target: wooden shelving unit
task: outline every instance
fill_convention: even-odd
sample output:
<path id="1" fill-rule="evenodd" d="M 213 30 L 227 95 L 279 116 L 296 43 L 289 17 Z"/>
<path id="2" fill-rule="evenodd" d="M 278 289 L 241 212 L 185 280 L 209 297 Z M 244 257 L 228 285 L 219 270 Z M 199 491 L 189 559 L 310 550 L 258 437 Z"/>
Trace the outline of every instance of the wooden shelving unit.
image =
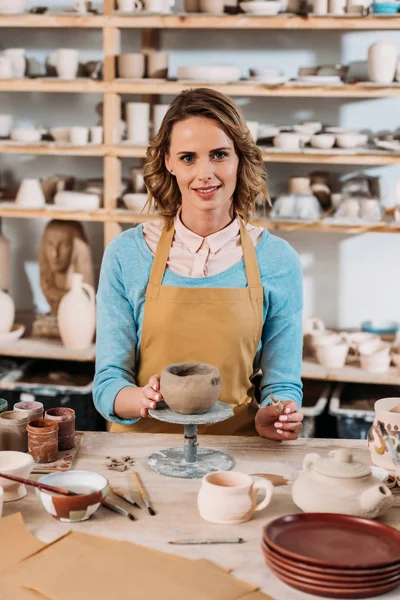
<path id="1" fill-rule="evenodd" d="M 17 341 L 13 344 L 4 348 L 0 348 L 0 356 L 21 357 L 41 359 L 68 360 L 83 362 L 93 362 L 95 359 L 95 349 L 94 345 L 85 350 L 79 351 L 73 351 L 69 350 L 62 345 L 61 340 L 46 338 L 36 338 L 24 337 Z"/>
<path id="2" fill-rule="evenodd" d="M 61 211 L 54 208 L 22 210 L 0 205 L 0 217 L 12 218 L 76 220 L 103 223 L 105 245 L 120 232 L 123 224 L 137 224 L 154 217 L 119 209 L 119 197 L 123 158 L 144 159 L 146 149 L 121 142 L 115 138 L 121 113 L 121 94 L 130 94 L 155 104 L 161 94 L 174 96 L 184 89 L 201 86 L 215 88 L 231 96 L 306 98 L 400 98 L 400 85 L 378 87 L 362 83 L 323 87 L 300 86 L 289 84 L 271 87 L 240 82 L 229 84 L 205 84 L 175 81 L 133 81 L 117 79 L 115 65 L 121 46 L 121 29 L 137 29 L 141 31 L 141 45 L 143 53 L 156 50 L 160 47 L 160 31 L 166 29 L 273 30 L 295 31 L 344 30 L 353 31 L 400 30 L 400 17 L 370 15 L 366 17 L 328 17 L 281 15 L 272 17 L 243 15 L 227 16 L 174 14 L 170 15 L 139 14 L 129 15 L 115 11 L 115 0 L 104 0 L 104 14 L 92 15 L 59 14 L 31 15 L 0 15 L 0 28 L 71 29 L 98 29 L 102 31 L 104 63 L 104 81 L 81 79 L 70 81 L 46 78 L 15 80 L 0 80 L 0 92 L 65 93 L 95 93 L 102 96 L 104 104 L 103 118 L 104 132 L 104 144 L 100 146 L 86 146 L 76 147 L 51 143 L 29 144 L 25 145 L 5 142 L 0 143 L 0 153 L 57 156 L 98 157 L 103 161 L 105 185 L 104 208 L 94 211 Z M 362 152 L 349 154 L 333 150 L 328 153 L 314 153 L 310 151 L 290 153 L 264 148 L 263 158 L 268 163 L 359 165 L 375 166 L 400 164 L 400 155 L 379 151 Z M 381 223 L 363 226 L 330 225 L 324 222 L 308 223 L 280 222 L 254 218 L 254 223 L 272 230 L 355 234 L 371 232 L 400 233 L 400 224 Z M 0 351 L 0 355 L 86 360 L 94 360 L 94 348 L 86 353 L 69 353 L 57 342 L 45 339 L 41 345 L 36 339 L 23 338 L 14 345 Z M 305 361 L 303 365 L 303 377 L 345 381 L 361 381 L 361 369 L 347 367 L 337 373 L 326 372 L 316 363 Z M 390 381 L 400 383 L 400 376 L 390 371 Z M 389 375 L 383 377 L 387 384 Z"/>

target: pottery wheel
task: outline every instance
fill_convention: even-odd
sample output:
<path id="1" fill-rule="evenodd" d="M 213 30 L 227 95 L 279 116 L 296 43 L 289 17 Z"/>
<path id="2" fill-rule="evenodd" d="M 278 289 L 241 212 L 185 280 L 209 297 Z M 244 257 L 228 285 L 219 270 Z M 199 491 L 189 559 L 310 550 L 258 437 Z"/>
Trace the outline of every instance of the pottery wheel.
<path id="1" fill-rule="evenodd" d="M 148 460 L 149 467 L 156 472 L 169 477 L 190 478 L 201 478 L 207 473 L 220 470 L 230 470 L 233 466 L 234 461 L 228 454 L 208 448 L 198 448 L 197 433 L 197 426 L 203 424 L 211 424 L 223 421 L 233 416 L 233 409 L 228 405 L 218 401 L 213 408 L 206 413 L 198 415 L 185 415 L 177 413 L 168 408 L 149 410 L 149 414 L 155 419 L 165 422 L 184 425 L 184 448 L 170 448 L 153 453 Z"/>

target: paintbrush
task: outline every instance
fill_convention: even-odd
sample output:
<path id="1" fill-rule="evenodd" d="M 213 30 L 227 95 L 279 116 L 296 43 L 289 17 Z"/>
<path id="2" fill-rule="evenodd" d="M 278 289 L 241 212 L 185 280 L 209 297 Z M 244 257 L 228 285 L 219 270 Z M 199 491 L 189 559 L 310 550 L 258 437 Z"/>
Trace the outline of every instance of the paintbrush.
<path id="1" fill-rule="evenodd" d="M 73 492 L 64 488 L 57 487 L 31 480 L 7 474 L 0 473 L 0 477 L 6 479 L 19 483 L 37 488 L 41 490 L 47 491 L 67 496 L 77 496 L 82 495 L 75 492 Z"/>
<path id="2" fill-rule="evenodd" d="M 223 544 L 239 544 L 244 543 L 243 538 L 228 538 L 224 539 L 186 539 L 169 541 L 168 543 L 174 545 L 200 545 Z"/>
<path id="3" fill-rule="evenodd" d="M 101 505 L 112 511 L 127 517 L 131 520 L 134 521 L 136 520 L 134 516 L 123 508 L 118 505 L 111 502 L 107 500 L 104 500 Z"/>
<path id="4" fill-rule="evenodd" d="M 284 408 L 283 404 L 280 400 L 276 398 L 271 394 L 267 397 L 271 399 L 271 402 L 273 406 L 274 406 L 278 413 L 278 414 L 282 414 L 284 412 Z"/>
<path id="5" fill-rule="evenodd" d="M 395 472 L 399 478 L 400 474 L 400 458 L 392 441 L 383 423 L 378 420 L 378 425 L 383 439 L 385 443 L 386 447 L 390 454 L 395 468 Z"/>
<path id="6" fill-rule="evenodd" d="M 125 494 L 120 491 L 112 486 L 110 486 L 110 491 L 122 499 L 123 499 L 131 505 L 141 509 L 140 505 Z"/>
<path id="7" fill-rule="evenodd" d="M 138 473 L 136 471 L 132 471 L 132 474 L 135 480 L 139 492 L 143 502 L 145 505 L 148 511 L 151 516 L 155 516 L 155 512 L 151 505 L 150 500 L 146 491 L 142 483 Z"/>

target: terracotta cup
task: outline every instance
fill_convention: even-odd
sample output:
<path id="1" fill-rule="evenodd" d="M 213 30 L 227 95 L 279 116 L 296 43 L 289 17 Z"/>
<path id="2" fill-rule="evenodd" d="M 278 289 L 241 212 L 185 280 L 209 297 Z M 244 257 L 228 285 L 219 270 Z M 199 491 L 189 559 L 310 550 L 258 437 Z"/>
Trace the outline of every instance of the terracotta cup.
<path id="1" fill-rule="evenodd" d="M 27 435 L 27 427 L 29 420 L 29 414 L 21 411 L 6 411 L 0 414 L 0 450 L 7 450 L 25 452 L 28 450 Z"/>
<path id="2" fill-rule="evenodd" d="M 147 77 L 152 78 L 161 78 L 165 79 L 168 77 L 169 57 L 169 53 L 163 52 L 152 52 L 147 55 Z"/>
<path id="3" fill-rule="evenodd" d="M 57 460 L 58 454 L 58 422 L 54 420 L 40 418 L 31 421 L 27 426 L 28 436 L 28 448 L 29 452 L 36 463 L 49 463 Z"/>
<path id="4" fill-rule="evenodd" d="M 118 74 L 120 78 L 143 78 L 145 74 L 145 56 L 140 53 L 124 53 L 119 55 L 117 59 L 118 67 Z"/>
<path id="5" fill-rule="evenodd" d="M 45 419 L 55 420 L 58 424 L 58 448 L 60 451 L 72 449 L 75 444 L 75 410 L 65 407 L 58 407 L 56 408 L 48 409 L 45 413 Z"/>
<path id="6" fill-rule="evenodd" d="M 273 494 L 273 484 L 267 480 L 259 480 L 255 482 L 249 475 L 238 472 L 217 471 L 213 473 L 209 473 L 202 478 L 202 485 L 198 497 L 198 509 L 202 518 L 213 523 L 226 524 L 235 524 L 245 522 L 251 519 L 255 511 L 259 511 L 265 508 L 269 503 Z M 257 504 L 257 492 L 261 489 L 265 491 L 265 498 Z"/>
<path id="7" fill-rule="evenodd" d="M 43 412 L 44 408 L 42 403 L 35 401 L 21 401 L 16 403 L 15 403 L 13 407 L 14 411 L 23 411 L 28 412 L 29 416 L 29 421 L 36 419 L 41 419 L 43 416 Z"/>

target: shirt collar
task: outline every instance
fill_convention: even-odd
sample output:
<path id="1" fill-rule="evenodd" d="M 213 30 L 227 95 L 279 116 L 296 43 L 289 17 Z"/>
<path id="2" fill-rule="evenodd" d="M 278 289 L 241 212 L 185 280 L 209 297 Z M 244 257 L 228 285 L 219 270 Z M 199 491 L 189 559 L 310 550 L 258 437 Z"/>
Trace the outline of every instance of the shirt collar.
<path id="1" fill-rule="evenodd" d="M 188 229 L 182 222 L 180 216 L 181 211 L 179 211 L 175 219 L 175 235 L 178 240 L 187 246 L 191 253 L 196 253 L 200 248 L 204 240 L 207 240 L 211 252 L 214 253 L 218 252 L 223 246 L 235 238 L 240 230 L 238 220 L 234 219 L 231 223 L 221 230 L 204 238 Z"/>

